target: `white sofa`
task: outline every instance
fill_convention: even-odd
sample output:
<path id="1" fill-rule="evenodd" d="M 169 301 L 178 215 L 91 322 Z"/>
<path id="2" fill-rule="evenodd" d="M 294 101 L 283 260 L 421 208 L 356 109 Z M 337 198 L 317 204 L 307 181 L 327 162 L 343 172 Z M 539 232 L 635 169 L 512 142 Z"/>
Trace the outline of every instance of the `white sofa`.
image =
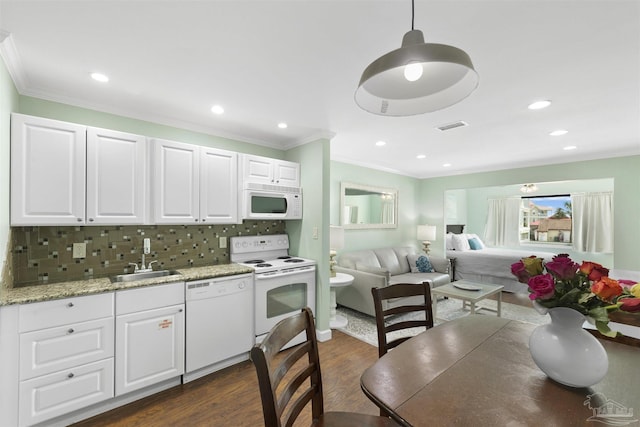
<path id="1" fill-rule="evenodd" d="M 416 263 L 418 257 L 426 255 L 417 251 L 412 247 L 391 247 L 385 248 L 347 252 L 338 255 L 335 271 L 350 274 L 355 278 L 352 285 L 338 288 L 336 292 L 338 304 L 375 317 L 371 288 L 382 287 L 397 283 L 416 283 L 429 282 L 432 288 L 446 284 L 451 282 L 451 267 L 448 258 L 427 256 L 435 271 L 431 272 L 419 272 Z M 385 302 L 382 308 L 407 303 L 402 298 L 395 302 Z"/>

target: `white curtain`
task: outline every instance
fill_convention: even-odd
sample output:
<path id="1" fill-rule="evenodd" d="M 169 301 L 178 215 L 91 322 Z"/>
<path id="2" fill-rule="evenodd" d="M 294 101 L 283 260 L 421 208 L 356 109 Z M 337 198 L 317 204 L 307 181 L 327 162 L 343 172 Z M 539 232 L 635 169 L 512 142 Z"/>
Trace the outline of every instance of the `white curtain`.
<path id="1" fill-rule="evenodd" d="M 571 194 L 572 208 L 572 233 L 573 249 L 577 251 L 586 252 L 609 253 L 613 253 L 613 193 L 609 192 L 601 193 Z"/>
<path id="2" fill-rule="evenodd" d="M 484 237 L 485 243 L 491 246 L 514 246 L 519 244 L 520 212 L 521 199 L 519 198 L 491 199 L 488 200 L 488 211 L 487 220 Z"/>

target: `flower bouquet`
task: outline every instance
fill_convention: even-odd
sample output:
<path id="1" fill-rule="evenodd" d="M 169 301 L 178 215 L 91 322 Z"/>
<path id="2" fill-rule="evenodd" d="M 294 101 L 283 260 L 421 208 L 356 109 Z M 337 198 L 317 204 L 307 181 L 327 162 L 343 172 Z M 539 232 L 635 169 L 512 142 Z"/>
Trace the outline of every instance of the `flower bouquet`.
<path id="1" fill-rule="evenodd" d="M 640 284 L 633 281 L 612 279 L 608 277 L 609 270 L 601 265 L 593 262 L 584 261 L 581 265 L 571 260 L 568 254 L 558 254 L 550 262 L 544 263 L 542 258 L 531 256 L 511 265 L 511 273 L 517 277 L 519 281 L 528 285 L 530 299 L 545 308 L 564 307 L 571 308 L 585 315 L 595 325 L 599 332 L 606 336 L 614 337 L 619 334 L 608 327 L 609 313 L 618 310 L 628 312 L 640 312 Z"/>

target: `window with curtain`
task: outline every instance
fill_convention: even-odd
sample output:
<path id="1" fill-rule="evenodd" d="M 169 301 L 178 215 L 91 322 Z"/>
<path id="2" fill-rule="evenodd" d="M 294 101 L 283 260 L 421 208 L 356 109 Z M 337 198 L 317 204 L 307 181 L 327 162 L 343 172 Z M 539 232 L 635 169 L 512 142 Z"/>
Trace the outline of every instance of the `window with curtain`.
<path id="1" fill-rule="evenodd" d="M 518 196 L 514 198 L 488 199 L 488 209 L 487 222 L 485 228 L 484 239 L 487 244 L 491 246 L 514 246 L 519 244 L 520 212 L 521 200 Z"/>
<path id="2" fill-rule="evenodd" d="M 573 227 L 573 249 L 577 251 L 586 252 L 613 253 L 613 192 L 601 192 L 599 193 L 580 193 L 571 195 L 572 205 Z"/>

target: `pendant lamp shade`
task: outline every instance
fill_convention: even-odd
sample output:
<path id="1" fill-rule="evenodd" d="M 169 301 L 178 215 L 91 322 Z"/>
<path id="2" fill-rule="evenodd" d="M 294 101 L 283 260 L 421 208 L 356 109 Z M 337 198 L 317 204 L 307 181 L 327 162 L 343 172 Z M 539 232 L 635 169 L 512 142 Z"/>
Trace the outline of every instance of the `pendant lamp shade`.
<path id="1" fill-rule="evenodd" d="M 450 45 L 424 43 L 423 32 L 413 29 L 404 35 L 401 47 L 384 55 L 373 62 L 364 70 L 355 97 L 356 103 L 363 109 L 374 114 L 386 116 L 410 116 L 439 110 L 455 104 L 470 95 L 478 84 L 478 76 L 467 53 Z"/>

